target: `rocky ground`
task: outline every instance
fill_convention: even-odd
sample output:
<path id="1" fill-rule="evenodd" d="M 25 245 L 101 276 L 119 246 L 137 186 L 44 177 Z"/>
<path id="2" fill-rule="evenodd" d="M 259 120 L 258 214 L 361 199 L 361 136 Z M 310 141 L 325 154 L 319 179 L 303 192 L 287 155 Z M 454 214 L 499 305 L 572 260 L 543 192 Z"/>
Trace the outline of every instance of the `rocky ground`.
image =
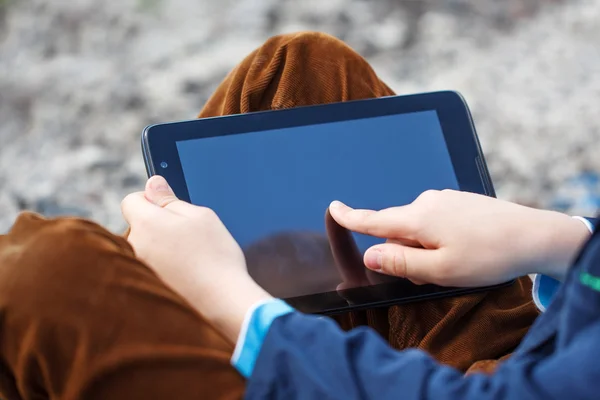
<path id="1" fill-rule="evenodd" d="M 470 103 L 499 197 L 575 213 L 592 214 L 600 205 L 600 127 L 598 111 L 600 104 L 600 2 L 593 0 L 450 0 L 444 1 L 402 0 L 127 0 L 104 2 L 89 0 L 0 0 L 0 233 L 8 229 L 20 209 L 30 208 L 48 215 L 74 214 L 93 218 L 116 232 L 124 228 L 118 205 L 125 193 L 142 188 L 145 174 L 138 141 L 143 127 L 154 122 L 193 118 L 219 82 L 233 65 L 272 34 L 308 29 L 326 31 L 345 40 L 370 60 L 379 74 L 399 93 L 446 89 L 460 90 Z"/>

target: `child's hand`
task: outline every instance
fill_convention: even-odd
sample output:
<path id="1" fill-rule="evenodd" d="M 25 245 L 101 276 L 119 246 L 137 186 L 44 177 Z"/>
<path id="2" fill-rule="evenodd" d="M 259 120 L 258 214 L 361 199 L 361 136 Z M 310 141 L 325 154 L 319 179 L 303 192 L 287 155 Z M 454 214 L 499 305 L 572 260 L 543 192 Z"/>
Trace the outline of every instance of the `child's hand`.
<path id="1" fill-rule="evenodd" d="M 165 179 L 159 176 L 154 176 L 148 180 L 145 191 L 128 195 L 122 202 L 122 212 L 131 229 L 128 239 L 139 258 L 148 264 L 161 278 L 226 335 L 235 342 L 246 311 L 257 301 L 271 297 L 252 280 L 247 271 L 244 256 L 239 246 L 214 212 L 207 208 L 195 206 L 177 199 Z"/>
<path id="2" fill-rule="evenodd" d="M 365 254 L 365 263 L 368 268 L 386 274 L 407 278 L 417 283 L 433 283 L 446 286 L 482 286 L 500 283 L 528 273 L 542 273 L 561 278 L 565 273 L 580 247 L 590 235 L 584 224 L 568 216 L 559 213 L 534 209 L 476 194 L 448 190 L 425 192 L 410 205 L 377 211 L 352 209 L 338 202 L 331 203 L 330 213 L 339 224 L 353 231 L 388 239 L 387 243 L 371 247 Z"/>

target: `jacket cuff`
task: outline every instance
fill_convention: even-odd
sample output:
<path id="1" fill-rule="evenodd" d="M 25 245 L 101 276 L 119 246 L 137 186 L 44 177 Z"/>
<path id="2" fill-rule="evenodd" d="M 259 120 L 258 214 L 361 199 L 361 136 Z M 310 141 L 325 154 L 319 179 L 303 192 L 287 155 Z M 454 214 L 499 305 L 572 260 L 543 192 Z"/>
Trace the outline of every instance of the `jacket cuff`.
<path id="1" fill-rule="evenodd" d="M 257 303 L 247 311 L 231 360 L 231 364 L 237 369 L 240 374 L 247 378 L 251 376 L 257 359 L 266 336 L 274 320 L 283 315 L 293 312 L 293 308 L 283 301 L 279 299 L 271 299 Z"/>

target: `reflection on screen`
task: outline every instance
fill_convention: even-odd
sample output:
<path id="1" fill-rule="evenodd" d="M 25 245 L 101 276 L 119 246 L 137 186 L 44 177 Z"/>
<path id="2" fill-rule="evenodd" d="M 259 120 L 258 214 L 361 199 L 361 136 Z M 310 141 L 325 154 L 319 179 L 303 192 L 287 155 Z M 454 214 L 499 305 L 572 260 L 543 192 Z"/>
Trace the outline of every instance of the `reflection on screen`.
<path id="1" fill-rule="evenodd" d="M 330 253 L 324 225 L 324 213 L 330 202 L 336 198 L 354 207 L 378 209 L 411 203 L 421 192 L 430 189 L 459 189 L 436 111 L 378 117 L 176 142 L 186 183 L 192 203 L 214 209 L 244 250 L 251 275 L 273 295 L 285 298 L 336 290 L 342 279 Z M 357 245 L 362 252 L 383 240 L 356 234 Z"/>

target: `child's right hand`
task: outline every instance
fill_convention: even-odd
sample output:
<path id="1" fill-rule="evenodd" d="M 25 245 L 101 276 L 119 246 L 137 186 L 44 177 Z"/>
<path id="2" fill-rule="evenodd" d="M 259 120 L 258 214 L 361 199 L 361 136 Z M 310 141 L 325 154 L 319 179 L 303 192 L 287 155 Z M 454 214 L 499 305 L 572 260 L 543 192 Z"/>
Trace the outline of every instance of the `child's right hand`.
<path id="1" fill-rule="evenodd" d="M 365 265 L 370 269 L 385 274 L 408 278 L 417 283 L 432 283 L 445 286 L 483 286 L 501 283 L 529 273 L 541 273 L 561 279 L 590 233 L 582 222 L 560 213 L 535 209 L 485 196 L 463 192 L 445 190 L 425 192 L 410 205 L 377 211 L 369 210 L 356 210 L 338 202 L 333 202 L 330 208 L 331 215 L 339 224 L 350 230 L 387 239 L 387 243 L 371 247 L 365 254 Z"/>

